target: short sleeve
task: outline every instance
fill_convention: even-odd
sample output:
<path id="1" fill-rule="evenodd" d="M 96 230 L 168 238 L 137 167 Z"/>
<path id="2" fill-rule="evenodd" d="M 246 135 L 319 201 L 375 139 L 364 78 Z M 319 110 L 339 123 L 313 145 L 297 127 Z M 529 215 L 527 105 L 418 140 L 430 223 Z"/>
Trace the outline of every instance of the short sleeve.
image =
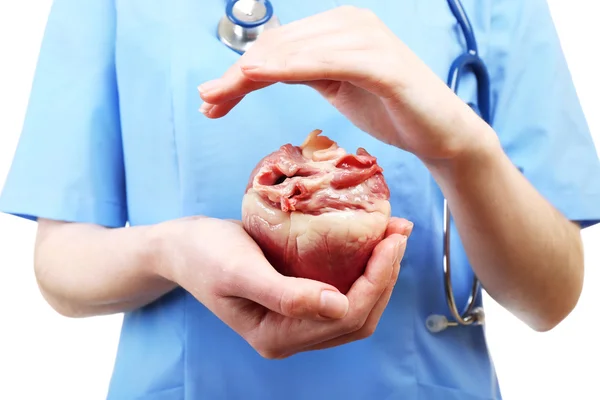
<path id="1" fill-rule="evenodd" d="M 125 226 L 127 217 L 124 181 L 124 171 L 114 53 L 115 33 L 115 12 L 113 0 L 55 0 L 51 9 L 40 51 L 23 128 L 11 166 L 0 197 L 0 211 L 33 220 L 39 217 L 72 222 L 93 223 L 109 227 Z"/>
<path id="2" fill-rule="evenodd" d="M 490 68 L 492 103 L 492 124 L 499 136 L 507 154 L 542 195 L 570 220 L 577 221 L 585 228 L 600 221 L 600 161 L 581 106 L 570 73 L 546 0 L 493 0 L 494 7 L 491 24 L 492 34 L 486 61 Z"/>

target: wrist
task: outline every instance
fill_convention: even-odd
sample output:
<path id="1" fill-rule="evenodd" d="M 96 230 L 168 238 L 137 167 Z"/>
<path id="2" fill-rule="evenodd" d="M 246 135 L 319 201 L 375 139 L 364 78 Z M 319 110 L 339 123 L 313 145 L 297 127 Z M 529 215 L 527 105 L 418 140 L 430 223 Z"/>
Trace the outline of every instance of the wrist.
<path id="1" fill-rule="evenodd" d="M 171 222 L 164 222 L 144 227 L 143 236 L 142 240 L 145 251 L 144 261 L 146 272 L 156 278 L 166 280 L 175 283 L 177 280 L 174 266 L 175 264 L 173 255 L 175 254 L 173 235 L 175 233 Z"/>
<path id="2" fill-rule="evenodd" d="M 191 216 L 163 222 L 148 227 L 145 236 L 146 247 L 148 248 L 148 263 L 149 269 L 154 275 L 178 284 L 185 281 L 189 268 L 198 268 L 198 265 L 190 266 L 187 259 L 190 255 L 202 251 L 202 245 L 206 238 L 210 237 L 210 225 L 206 223 L 212 219 L 202 216 Z"/>
<path id="3" fill-rule="evenodd" d="M 465 179 L 475 173 L 482 173 L 486 174 L 491 166 L 501 164 L 506 155 L 503 150 L 499 139 L 493 129 L 483 121 L 479 121 L 480 123 L 474 124 L 469 131 L 463 130 L 466 139 L 463 141 L 464 145 L 459 148 L 453 149 L 451 156 L 439 159 L 423 160 L 424 163 L 439 184 L 443 185 L 446 181 L 450 182 L 454 182 L 458 179 Z"/>

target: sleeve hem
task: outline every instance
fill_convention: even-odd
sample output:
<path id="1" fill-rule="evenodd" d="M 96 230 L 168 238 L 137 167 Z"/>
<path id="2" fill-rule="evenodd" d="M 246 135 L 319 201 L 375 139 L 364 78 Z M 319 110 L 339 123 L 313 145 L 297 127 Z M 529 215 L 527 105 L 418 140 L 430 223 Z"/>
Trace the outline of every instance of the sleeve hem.
<path id="1" fill-rule="evenodd" d="M 5 192 L 0 197 L 0 212 L 33 221 L 42 218 L 68 222 L 89 223 L 114 228 L 124 227 L 127 222 L 127 209 L 119 203 L 87 198 L 77 195 L 71 195 L 48 191 L 40 191 L 42 192 L 13 194 Z"/>
<path id="2" fill-rule="evenodd" d="M 565 193 L 546 197 L 567 219 L 580 224 L 582 229 L 590 227 L 600 223 L 600 192 L 596 193 L 574 194 Z"/>

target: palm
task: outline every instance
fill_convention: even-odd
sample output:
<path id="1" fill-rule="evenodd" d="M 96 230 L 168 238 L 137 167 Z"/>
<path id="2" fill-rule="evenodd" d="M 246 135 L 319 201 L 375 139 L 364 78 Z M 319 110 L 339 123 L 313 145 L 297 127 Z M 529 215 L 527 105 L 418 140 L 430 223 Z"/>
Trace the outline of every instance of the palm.
<path id="1" fill-rule="evenodd" d="M 352 83 L 343 81 L 321 81 L 309 84 L 325 97 L 329 102 L 358 128 L 387 144 L 399 144 L 404 150 L 411 151 L 431 152 L 430 147 L 423 135 L 416 135 L 408 136 L 403 134 L 402 124 L 399 116 L 401 111 L 399 106 L 392 100 L 382 98 Z"/>
<path id="2" fill-rule="evenodd" d="M 222 297 L 219 302 L 218 307 L 215 311 L 222 319 L 241 334 L 250 339 L 257 338 L 276 347 L 285 347 L 286 342 L 290 337 L 294 337 L 298 338 L 299 333 L 307 337 L 318 334 L 317 329 L 325 330 L 329 326 L 325 320 L 321 322 L 317 321 L 297 318 L 292 318 L 273 311 L 253 301 L 240 297 Z M 301 338 L 303 341 L 307 339 Z"/>
<path id="3" fill-rule="evenodd" d="M 334 107 L 360 129 L 372 135 L 378 139 L 386 143 L 390 143 L 392 138 L 396 135 L 397 130 L 385 104 L 380 98 L 369 92 L 349 82 L 333 81 L 328 80 L 324 81 L 312 82 L 309 85 L 315 89 L 329 101 Z"/>
<path id="4" fill-rule="evenodd" d="M 420 155 L 426 159 L 435 159 L 447 157 L 448 148 L 443 144 L 448 142 L 446 129 L 440 126 L 440 119 L 432 118 L 425 110 L 433 109 L 437 106 L 435 98 L 428 98 L 426 103 L 414 99 L 414 104 L 403 103 L 397 99 L 380 97 L 365 89 L 347 81 L 320 80 L 306 83 L 321 94 L 338 110 L 361 130 L 388 144 L 394 144 L 407 151 Z M 420 112 L 416 114 L 406 112 L 408 106 Z"/>

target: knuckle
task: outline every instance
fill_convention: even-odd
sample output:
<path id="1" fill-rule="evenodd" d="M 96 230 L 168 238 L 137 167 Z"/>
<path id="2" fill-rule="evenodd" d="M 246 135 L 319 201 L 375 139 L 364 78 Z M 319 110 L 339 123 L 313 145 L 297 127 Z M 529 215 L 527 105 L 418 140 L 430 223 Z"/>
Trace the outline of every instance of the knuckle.
<path id="1" fill-rule="evenodd" d="M 264 30 L 258 37 L 256 41 L 256 44 L 260 43 L 263 44 L 270 44 L 277 40 L 280 36 L 280 27 L 276 27 L 278 28 Z"/>
<path id="2" fill-rule="evenodd" d="M 282 350 L 277 348 L 274 346 L 269 344 L 263 340 L 255 337 L 251 337 L 246 339 L 252 348 L 262 357 L 269 360 L 279 359 L 282 355 Z"/>
<path id="3" fill-rule="evenodd" d="M 394 269 L 393 275 L 391 279 L 389 287 L 392 289 L 394 289 L 398 281 L 400 267 L 399 266 Z M 389 302 L 389 298 L 388 301 L 385 303 Z"/>
<path id="4" fill-rule="evenodd" d="M 326 67 L 330 67 L 335 64 L 334 60 L 332 58 L 331 53 L 327 53 L 326 52 L 319 54 L 317 57 L 317 61 L 321 64 Z"/>
<path id="5" fill-rule="evenodd" d="M 345 13 L 356 13 L 360 11 L 361 10 L 359 7 L 352 5 L 347 5 L 347 4 L 339 7 L 339 10 Z"/>
<path id="6" fill-rule="evenodd" d="M 277 66 L 283 70 L 287 70 L 291 67 L 290 64 L 290 60 L 288 56 L 284 56 L 277 59 L 272 60 L 272 63 L 277 65 Z"/>
<path id="7" fill-rule="evenodd" d="M 370 9 L 365 7 L 361 7 L 352 5 L 344 5 L 340 7 L 341 11 L 348 16 L 351 17 L 362 20 L 372 20 L 378 18 L 376 14 Z"/>
<path id="8" fill-rule="evenodd" d="M 258 348 L 260 349 L 255 349 L 262 358 L 269 360 L 275 360 L 280 358 L 280 354 L 279 352 L 272 349 L 266 348 Z"/>
<path id="9" fill-rule="evenodd" d="M 361 15 L 362 18 L 370 20 L 378 20 L 378 17 L 375 12 L 368 8 L 360 8 L 356 11 Z"/>
<path id="10" fill-rule="evenodd" d="M 301 315 L 305 311 L 304 308 L 305 300 L 303 296 L 298 296 L 291 291 L 284 291 L 281 296 L 279 301 L 279 305 L 282 315 Z"/>
<path id="11" fill-rule="evenodd" d="M 354 333 L 358 332 L 363 328 L 365 320 L 361 318 L 350 318 L 346 324 L 345 328 L 348 334 L 349 333 Z"/>
<path id="12" fill-rule="evenodd" d="M 357 335 L 359 340 L 366 339 L 370 337 L 374 334 L 376 329 L 376 325 L 374 324 L 366 324 L 358 331 Z"/>

